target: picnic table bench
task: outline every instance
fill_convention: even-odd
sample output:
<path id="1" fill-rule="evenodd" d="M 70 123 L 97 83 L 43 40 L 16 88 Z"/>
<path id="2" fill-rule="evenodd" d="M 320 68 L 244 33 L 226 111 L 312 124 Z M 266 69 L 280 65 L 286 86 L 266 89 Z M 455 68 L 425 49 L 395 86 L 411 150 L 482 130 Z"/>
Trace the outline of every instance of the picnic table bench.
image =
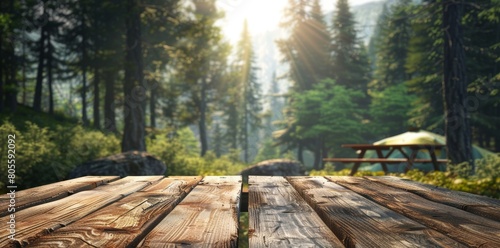
<path id="1" fill-rule="evenodd" d="M 4 224 L 15 219 L 15 235 L 11 240 L 9 228 L 0 228 L 0 247 L 205 247 L 237 247 L 240 212 L 247 210 L 249 215 L 249 247 L 500 247 L 500 200 L 440 188 L 394 177 L 291 177 L 249 176 L 248 193 L 242 192 L 241 176 L 172 177 L 154 176 L 133 176 L 122 178 L 110 176 L 87 176 L 16 192 L 15 199 L 16 212 L 13 219 L 7 208 L 12 198 L 8 195 L 0 196 L 0 222 Z"/>
<path id="2" fill-rule="evenodd" d="M 448 163 L 448 159 L 437 159 L 436 152 L 442 149 L 446 145 L 434 144 L 401 144 L 385 145 L 363 144 L 343 144 L 341 147 L 354 149 L 358 154 L 358 158 L 326 158 L 322 160 L 326 162 L 354 163 L 350 175 L 353 176 L 357 171 L 362 163 L 380 163 L 385 174 L 388 174 L 388 169 L 387 164 L 397 164 L 406 163 L 405 170 L 404 168 L 405 173 L 409 171 L 415 163 L 432 163 L 434 171 L 439 171 L 439 163 Z M 423 150 L 427 151 L 432 159 L 417 159 L 418 152 Z M 376 151 L 377 158 L 363 158 L 368 150 Z M 405 158 L 389 158 L 395 151 L 399 151 Z M 412 153 L 407 154 L 404 149 L 406 148 L 410 149 Z M 384 155 L 383 151 L 387 151 L 388 152 Z"/>

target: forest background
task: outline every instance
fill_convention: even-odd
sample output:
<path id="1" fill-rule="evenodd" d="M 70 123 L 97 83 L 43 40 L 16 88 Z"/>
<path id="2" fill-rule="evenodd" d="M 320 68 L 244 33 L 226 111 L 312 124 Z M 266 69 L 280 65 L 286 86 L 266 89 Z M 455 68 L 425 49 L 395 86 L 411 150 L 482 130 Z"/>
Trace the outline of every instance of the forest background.
<path id="1" fill-rule="evenodd" d="M 496 130 L 500 122 L 500 0 L 460 1 L 431 0 L 427 1 L 398 0 L 384 2 L 367 38 L 367 25 L 359 25 L 347 0 L 332 1 L 333 12 L 326 14 L 320 1 L 289 0 L 282 13 L 279 36 L 274 41 L 280 60 L 257 64 L 258 56 L 264 56 L 254 42 L 247 22 L 241 23 L 241 34 L 235 43 L 225 37 L 220 23 L 224 15 L 219 2 L 212 0 L 123 0 L 10 0 L 0 2 L 0 97 L 1 137 L 16 133 L 18 180 L 26 188 L 61 180 L 78 164 L 123 151 L 146 150 L 166 162 L 170 175 L 236 174 L 249 164 L 273 158 L 289 158 L 299 160 L 310 170 L 324 170 L 323 158 L 355 155 L 339 147 L 346 143 L 368 143 L 412 129 L 423 129 L 444 135 L 446 130 L 445 95 L 443 91 L 445 29 L 443 23 L 446 6 L 457 6 L 465 64 L 463 117 L 469 121 L 471 142 L 494 152 L 500 152 L 500 133 Z M 492 171 L 491 182 L 498 186 L 499 159 L 492 159 L 481 168 Z M 260 66 L 274 64 L 272 77 L 259 76 Z M 6 148 L 2 146 L 0 160 L 6 161 Z M 1 177 L 6 179 L 7 167 L 1 166 Z"/>

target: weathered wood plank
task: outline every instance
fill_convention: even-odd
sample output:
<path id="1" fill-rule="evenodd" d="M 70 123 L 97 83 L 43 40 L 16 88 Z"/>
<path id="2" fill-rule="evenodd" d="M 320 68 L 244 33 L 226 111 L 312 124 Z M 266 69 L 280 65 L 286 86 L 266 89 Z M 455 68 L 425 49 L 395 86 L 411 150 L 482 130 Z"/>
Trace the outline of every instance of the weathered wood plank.
<path id="1" fill-rule="evenodd" d="M 474 247 L 500 247 L 500 223 L 450 206 L 430 201 L 415 194 L 399 189 L 391 187 L 371 181 L 365 178 L 347 177 L 326 177 L 330 180 L 354 191 L 380 204 L 419 222 L 452 238 L 464 244 Z"/>
<path id="2" fill-rule="evenodd" d="M 118 201 L 79 220 L 66 227 L 59 229 L 49 235 L 44 236 L 35 241 L 32 245 L 36 247 L 84 247 L 88 246 L 99 247 L 135 247 L 145 236 L 156 225 L 182 200 L 201 179 L 201 177 L 172 177 L 161 180 L 161 181 Z"/>
<path id="3" fill-rule="evenodd" d="M 343 245 L 309 205 L 304 201 L 296 190 L 282 177 L 254 176 L 249 176 L 249 247 L 344 247 Z"/>
<path id="4" fill-rule="evenodd" d="M 132 177 L 127 177 L 92 190 L 83 191 L 58 200 L 35 206 L 16 212 L 16 231 L 15 242 L 8 239 L 8 229 L 0 229 L 0 247 L 4 247 L 10 245 L 17 245 L 17 246 L 29 244 L 39 237 L 52 232 L 64 226 L 66 226 L 103 207 L 120 199 L 149 185 L 153 182 L 161 180 L 164 176 L 136 176 Z M 0 218 L 0 222 L 6 223 L 8 216 Z"/>
<path id="5" fill-rule="evenodd" d="M 16 192 L 15 205 L 16 211 L 18 211 L 36 205 L 60 199 L 74 193 L 95 188 L 99 186 L 118 179 L 121 178 L 118 176 L 86 176 L 88 177 L 83 177 L 59 182 L 41 186 Z M 10 197 L 7 195 L 2 195 L 0 198 L 0 206 L 9 206 Z M 0 211 L 0 217 L 2 217 L 10 214 L 6 208 L 2 208 Z"/>
<path id="6" fill-rule="evenodd" d="M 389 186 L 405 190 L 423 197 L 429 200 L 451 206 L 500 222 L 500 200 L 478 195 L 458 191 L 454 191 L 436 186 L 424 184 L 401 178 L 389 176 L 385 176 L 383 177 L 365 177 L 371 180 Z"/>
<path id="7" fill-rule="evenodd" d="M 180 246 L 203 247 L 236 247 L 238 238 L 238 228 L 239 200 L 241 189 L 241 176 L 229 176 L 225 177 L 211 176 L 207 176 L 185 198 L 140 242 L 139 247 L 175 247 Z"/>
<path id="8" fill-rule="evenodd" d="M 442 234 L 404 216 L 377 204 L 345 188 L 327 180 L 322 177 L 287 177 L 289 182 L 316 211 L 322 219 L 343 243 L 347 247 L 467 247 Z"/>

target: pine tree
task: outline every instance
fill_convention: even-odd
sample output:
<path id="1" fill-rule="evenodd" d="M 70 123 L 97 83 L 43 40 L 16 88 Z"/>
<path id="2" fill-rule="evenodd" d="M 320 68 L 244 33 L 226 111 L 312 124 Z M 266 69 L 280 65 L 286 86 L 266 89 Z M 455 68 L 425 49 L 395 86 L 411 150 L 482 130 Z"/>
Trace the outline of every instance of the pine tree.
<path id="1" fill-rule="evenodd" d="M 241 127 L 240 135 L 241 143 L 244 155 L 244 161 L 249 163 L 249 137 L 251 132 L 255 132 L 262 122 L 259 115 L 262 108 L 260 102 L 260 84 L 259 84 L 256 76 L 255 57 L 249 32 L 246 20 L 245 19 L 241 39 L 238 44 L 237 65 L 237 69 L 240 73 L 240 81 L 239 86 L 242 92 L 241 111 Z"/>
<path id="2" fill-rule="evenodd" d="M 405 0 L 401 0 L 391 7 L 390 11 L 385 7 L 377 23 L 376 29 L 376 33 L 371 42 L 373 47 L 376 60 L 375 61 L 374 79 L 369 86 L 372 102 L 370 106 L 371 122 L 373 134 L 377 135 L 377 139 L 406 131 L 408 127 L 408 112 L 410 111 L 413 95 L 409 94 L 406 87 L 405 82 L 410 79 L 410 75 L 406 71 L 407 56 L 411 32 L 409 14 L 411 1 Z"/>
<path id="3" fill-rule="evenodd" d="M 182 85 L 184 93 L 190 98 L 184 103 L 187 109 L 183 113 L 185 120 L 197 121 L 199 132 L 199 139 L 201 148 L 200 155 L 203 157 L 209 148 L 208 140 L 207 123 L 210 118 L 210 105 L 213 101 L 217 92 L 218 85 L 220 85 L 227 69 L 227 57 L 229 50 L 228 45 L 222 41 L 221 29 L 214 24 L 221 16 L 217 10 L 216 5 L 214 0 L 198 0 L 194 2 L 193 16 L 197 18 L 186 25 L 186 39 L 182 40 L 179 45 L 180 50 L 178 71 L 180 79 L 184 82 Z"/>
<path id="4" fill-rule="evenodd" d="M 11 0 L 12 1 L 4 1 L 0 2 L 0 113 L 5 109 L 15 112 L 17 107 L 17 102 L 18 82 L 17 76 L 18 70 L 21 66 L 19 57 L 16 53 L 17 39 L 24 34 L 23 25 L 24 27 L 22 11 L 24 7 L 20 2 Z"/>
<path id="5" fill-rule="evenodd" d="M 127 0 L 126 5 L 126 54 L 124 86 L 123 88 L 125 100 L 124 113 L 124 130 L 122 140 L 122 152 L 134 150 L 142 151 L 146 151 L 145 140 L 145 115 L 144 110 L 145 90 L 143 86 L 143 62 L 141 31 L 141 21 L 140 16 L 142 11 L 140 6 L 138 0 Z"/>
<path id="6" fill-rule="evenodd" d="M 463 5 L 455 3 L 444 3 L 443 10 L 444 44 L 443 91 L 443 96 L 445 104 L 445 126 L 447 155 L 452 164 L 457 164 L 467 162 L 472 166 L 472 175 L 475 172 L 472 154 L 471 133 L 470 125 L 466 110 L 467 85 L 465 55 L 463 40 L 463 31 L 461 26 Z"/>
<path id="7" fill-rule="evenodd" d="M 366 94 L 367 92 L 367 85 L 370 80 L 370 64 L 368 60 L 368 55 L 366 49 L 361 40 L 358 39 L 356 34 L 354 17 L 351 11 L 347 0 L 337 0 L 335 14 L 332 21 L 332 70 L 333 74 L 332 77 L 338 85 L 342 85 L 351 89 L 358 90 Z M 362 108 L 367 108 L 369 104 L 369 98 L 362 98 L 360 104 Z"/>
<path id="8" fill-rule="evenodd" d="M 410 122 L 416 126 L 425 129 L 430 129 L 442 134 L 445 133 L 438 130 L 444 130 L 442 90 L 442 70 L 440 66 L 443 62 L 443 50 L 442 46 L 443 42 L 442 31 L 441 27 L 442 21 L 440 17 L 441 9 L 441 4 L 429 3 L 425 6 L 416 6 L 411 12 L 414 17 L 411 23 L 413 34 L 410 39 L 406 68 L 407 68 L 407 73 L 411 75 L 411 80 L 407 81 L 408 89 L 410 93 L 415 94 L 416 99 L 413 103 L 413 107 L 410 113 L 411 117 Z"/>
<path id="9" fill-rule="evenodd" d="M 500 62 L 498 59 L 500 56 L 500 18 L 500 1 L 482 0 L 476 2 L 477 6 L 464 5 L 463 25 L 464 31 L 464 46 L 466 47 L 467 65 L 467 76 L 470 82 L 468 87 L 469 99 L 469 113 L 471 125 L 474 135 L 474 142 L 477 142 L 479 146 L 499 152 L 500 150 L 500 135 L 497 131 L 498 121 L 500 117 L 500 111 L 498 107 L 500 103 L 500 97 L 494 93 L 496 89 L 500 88 Z"/>
<path id="10" fill-rule="evenodd" d="M 33 108 L 35 111 L 42 112 L 42 102 L 43 80 L 43 73 L 46 62 L 46 51 L 47 29 L 48 25 L 45 25 L 44 21 L 41 21 L 42 24 L 40 28 L 40 37 L 37 43 L 36 49 L 37 53 L 37 57 L 38 63 L 36 77 L 36 83 L 34 95 Z M 47 8 L 47 0 L 42 1 L 42 14 L 39 18 L 43 19 L 48 17 Z"/>
<path id="11" fill-rule="evenodd" d="M 311 3 L 301 0 L 290 0 L 284 14 L 288 18 L 281 24 L 289 33 L 289 37 L 276 42 L 283 57 L 282 61 L 289 64 L 290 68 L 287 75 L 293 83 L 291 91 L 295 93 L 305 92 L 314 88 L 317 83 L 330 75 L 329 50 L 329 36 L 320 6 L 319 1 L 314 1 Z M 281 123 L 285 129 L 278 132 L 279 144 L 289 144 L 289 147 L 297 147 L 298 153 L 297 157 L 301 161 L 302 152 L 306 147 L 314 151 L 316 155 L 316 160 L 315 164 L 319 163 L 322 142 L 317 142 L 319 137 L 306 140 L 302 140 L 300 136 L 295 134 L 297 125 L 294 115 L 294 107 L 288 106 L 289 111 L 284 111 L 289 115 L 285 117 L 286 123 Z M 288 100 L 289 104 L 294 102 L 294 94 L 292 94 Z"/>
<path id="12" fill-rule="evenodd" d="M 376 67 L 374 74 L 374 79 L 370 84 L 372 90 L 382 90 L 388 87 L 397 85 L 409 79 L 409 76 L 405 68 L 411 31 L 409 15 L 409 8 L 410 0 L 401 0 L 395 5 L 393 5 L 390 12 L 386 10 L 382 13 L 377 25 L 378 32 L 376 38 L 374 38 L 376 53 L 376 59 L 375 63 Z"/>

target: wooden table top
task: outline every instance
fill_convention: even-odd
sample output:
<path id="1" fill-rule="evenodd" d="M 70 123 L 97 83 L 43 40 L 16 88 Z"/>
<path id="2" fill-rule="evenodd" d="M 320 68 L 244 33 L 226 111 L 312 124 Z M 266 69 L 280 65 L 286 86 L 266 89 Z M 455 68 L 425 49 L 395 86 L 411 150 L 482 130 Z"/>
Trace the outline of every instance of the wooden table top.
<path id="1" fill-rule="evenodd" d="M 249 208 L 249 247 L 480 247 L 500 247 L 500 200 L 440 188 L 394 177 L 309 177 L 249 176 L 248 196 L 242 192 L 241 176 L 174 177 L 152 176 L 138 176 L 121 178 L 110 176 L 97 177 L 89 176 L 52 184 L 17 192 L 15 196 L 15 217 L 4 207 L 0 213 L 0 223 L 15 221 L 15 233 L 14 240 L 9 239 L 9 227 L 0 229 L 0 247 L 176 247 L 180 246 L 199 247 L 237 247 L 240 210 Z M 2 195 L 0 199 L 0 206 L 8 206 L 12 201 L 10 195 Z"/>

